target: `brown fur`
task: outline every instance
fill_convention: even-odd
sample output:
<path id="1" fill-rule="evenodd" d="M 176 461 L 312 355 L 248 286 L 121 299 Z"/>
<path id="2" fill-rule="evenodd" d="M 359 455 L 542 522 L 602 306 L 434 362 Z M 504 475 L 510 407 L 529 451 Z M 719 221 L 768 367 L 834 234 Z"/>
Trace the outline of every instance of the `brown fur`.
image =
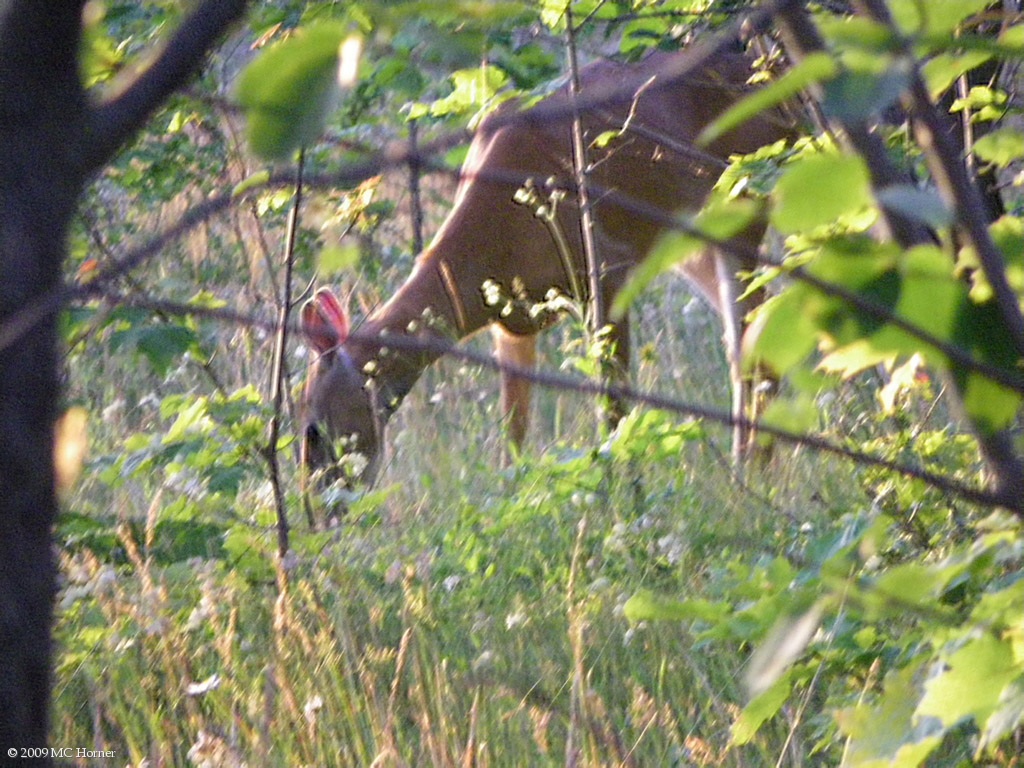
<path id="1" fill-rule="evenodd" d="M 353 448 L 374 459 L 379 456 L 381 427 L 389 414 L 438 353 L 391 350 L 382 356 L 374 339 L 381 334 L 453 334 L 460 339 L 496 322 L 495 342 L 499 361 L 527 368 L 534 366 L 535 336 L 550 318 L 531 316 L 527 310 L 554 286 L 569 295 L 569 279 L 549 232 L 529 207 L 511 202 L 516 189 L 529 177 L 541 184 L 553 176 L 568 188 L 573 177 L 569 119 L 508 122 L 515 105 L 507 105 L 484 120 L 471 145 L 450 214 L 404 284 L 386 304 L 367 319 L 357 339 L 344 340 L 338 351 L 322 345 L 318 362 L 311 368 L 305 408 L 306 457 L 314 466 L 326 462 L 324 432 L 333 439 L 354 435 Z M 583 115 L 588 138 L 629 125 L 604 148 L 591 148 L 595 231 L 606 302 L 621 288 L 629 269 L 639 262 L 665 228 L 664 217 L 680 209 L 699 209 L 732 154 L 748 153 L 791 133 L 775 116 L 759 116 L 700 151 L 692 146 L 697 135 L 748 89 L 749 59 L 727 52 L 712 57 L 698 73 L 666 84 L 649 79 L 684 53 L 661 54 L 629 66 L 602 61 L 581 72 L 583 96 L 596 84 L 620 83 L 627 97 Z M 681 266 L 685 274 L 723 318 L 736 415 L 743 415 L 750 385 L 740 370 L 739 353 L 745 315 L 756 298 L 739 304 L 736 272 L 754 265 L 710 250 Z M 527 428 L 530 384 L 505 372 L 502 383 L 502 404 L 512 441 L 522 441 Z M 567 239 L 581 284 L 585 283 L 578 210 L 570 195 L 559 205 L 558 227 Z M 484 302 L 480 288 L 489 280 L 517 299 L 504 313 Z M 620 324 L 616 352 L 621 361 L 629 361 L 628 334 Z M 759 225 L 745 235 L 746 252 L 753 254 L 764 232 Z M 750 436 L 738 429 L 735 448 L 742 450 Z M 564 87 L 543 104 L 568 101 Z M 366 388 L 366 365 L 373 367 L 370 389 Z M 437 320 L 434 324 L 422 322 L 425 312 Z"/>

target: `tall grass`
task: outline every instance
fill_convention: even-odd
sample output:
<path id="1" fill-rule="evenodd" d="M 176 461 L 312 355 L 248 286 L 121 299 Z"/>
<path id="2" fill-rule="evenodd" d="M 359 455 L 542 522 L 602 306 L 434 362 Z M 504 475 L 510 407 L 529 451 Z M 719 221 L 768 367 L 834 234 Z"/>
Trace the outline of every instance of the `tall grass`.
<path id="1" fill-rule="evenodd" d="M 725 433 L 684 440 L 680 451 L 624 460 L 595 451 L 592 405 L 574 394 L 546 392 L 539 395 L 536 445 L 508 469 L 499 470 L 500 429 L 490 376 L 449 360 L 429 373 L 394 420 L 382 499 L 327 533 L 296 532 L 296 561 L 277 564 L 266 496 L 242 491 L 227 518 L 250 520 L 247 552 L 182 559 L 168 555 L 159 521 L 176 496 L 167 486 L 132 483 L 72 504 L 85 509 L 101 498 L 124 519 L 103 547 L 64 541 L 54 742 L 116 751 L 114 764 L 450 766 L 626 765 L 757 766 L 801 763 L 809 751 L 802 729 L 793 743 L 786 722 L 771 724 L 748 746 L 731 747 L 728 731 L 745 699 L 740 680 L 748 650 L 733 640 L 713 645 L 677 623 L 631 625 L 622 615 L 625 599 L 642 587 L 684 597 L 720 595 L 734 562 L 768 560 L 820 513 L 805 502 L 822 485 L 822 466 L 799 461 L 738 487 L 723 457 Z M 728 401 L 715 323 L 682 329 L 650 327 L 661 314 L 647 309 L 638 380 L 719 404 Z M 548 360 L 556 358 L 557 336 L 546 345 Z M 799 488 L 812 473 L 820 479 L 813 488 Z M 105 486 L 97 481 L 83 485 L 85 495 Z"/>

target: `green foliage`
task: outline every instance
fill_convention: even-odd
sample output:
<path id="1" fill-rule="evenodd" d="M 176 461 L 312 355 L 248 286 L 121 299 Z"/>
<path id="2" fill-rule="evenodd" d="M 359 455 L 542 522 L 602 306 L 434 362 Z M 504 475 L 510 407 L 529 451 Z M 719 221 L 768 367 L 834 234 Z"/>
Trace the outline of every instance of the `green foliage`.
<path id="1" fill-rule="evenodd" d="M 239 81 L 236 94 L 239 103 L 247 113 L 249 143 L 253 151 L 265 159 L 276 160 L 286 159 L 290 153 L 318 138 L 337 97 L 340 76 L 339 67 L 343 62 L 341 47 L 350 31 L 342 24 L 321 24 L 304 27 L 294 35 L 265 51 L 247 69 Z"/>
<path id="2" fill-rule="evenodd" d="M 826 53 L 810 55 L 796 64 L 777 79 L 741 100 L 703 130 L 698 140 L 699 144 L 706 145 L 755 116 L 771 108 L 779 106 L 796 97 L 803 91 L 836 75 L 836 64 L 833 58 Z"/>
<path id="3" fill-rule="evenodd" d="M 792 162 L 778 180 L 773 194 L 772 223 L 783 235 L 811 231 L 819 227 L 837 225 L 842 226 L 846 217 L 853 220 L 861 217 L 871 201 L 867 170 L 860 157 L 828 153 L 806 155 Z"/>
<path id="4" fill-rule="evenodd" d="M 522 455 L 500 472 L 492 381 L 471 367 L 443 361 L 409 396 L 388 438 L 394 455 L 377 490 L 330 489 L 350 510 L 334 530 L 309 530 L 300 493 L 292 431 L 286 428 L 276 448 L 292 552 L 278 559 L 277 510 L 267 468 L 269 333 L 202 318 L 206 308 L 268 315 L 281 284 L 275 261 L 292 190 L 261 190 L 212 74 L 175 100 L 95 183 L 72 236 L 71 282 L 129 251 L 215 190 L 235 190 L 239 208 L 168 248 L 119 287 L 181 301 L 181 314 L 117 308 L 104 300 L 70 308 L 63 317 L 72 400 L 88 404 L 94 452 L 55 532 L 62 567 L 54 743 L 111 745 L 125 762 L 210 760 L 255 764 L 562 764 L 571 735 L 582 764 L 693 765 L 1012 765 L 1024 718 L 1020 523 L 971 505 L 917 477 L 779 444 L 769 465 L 734 476 L 722 456 L 723 430 L 664 411 L 635 409 L 612 435 L 594 441 L 588 406 L 567 393 L 544 393 L 537 408 L 545 450 Z M 641 382 L 692 401 L 727 407 L 717 326 L 701 326 L 674 288 L 652 278 L 766 215 L 783 236 L 782 255 L 751 278 L 778 293 L 757 315 L 749 350 L 787 380 L 765 420 L 973 488 L 986 474 L 975 437 L 1017 423 L 1021 393 L 950 357 L 954 348 L 1012 377 L 1020 366 L 975 253 L 959 245 L 956 214 L 932 191 L 904 185 L 872 190 L 863 161 L 818 136 L 733 159 L 704 210 L 685 212 L 620 295 L 616 311 L 638 306 Z M 566 3 L 274 2 L 254 5 L 251 37 L 287 38 L 259 53 L 238 87 L 256 152 L 279 160 L 304 143 L 315 169 L 326 174 L 404 135 L 416 116 L 427 140 L 507 94 L 544 88 L 560 68 L 564 52 L 528 29 L 538 22 L 560 33 Z M 867 121 L 891 106 L 910 76 L 907 50 L 922 58 L 927 88 L 936 95 L 972 67 L 1019 49 L 1020 24 L 989 41 L 976 30 L 981 2 L 897 1 L 898 31 L 859 18 L 815 16 L 833 55 L 812 57 L 708 129 L 707 141 L 811 85 L 823 88 L 827 115 Z M 342 270 L 360 303 L 386 298 L 411 266 L 393 177 L 313 196 L 299 235 L 299 279 Z M 630 57 L 727 18 L 741 3 L 708 1 L 573 3 L 583 46 L 616 44 Z M 135 65 L 181 17 L 179 2 L 109 3 L 101 19 L 90 19 L 82 50 L 82 75 L 92 87 Z M 987 124 L 1014 111 L 1007 93 L 979 85 L 952 105 L 983 132 L 972 147 L 978 163 L 1013 173 L 1024 152 L 1017 129 Z M 935 243 L 909 250 L 878 242 L 872 229 L 883 207 L 933 227 Z M 1013 289 L 1024 296 L 1024 223 L 1012 212 L 990 226 Z M 333 111 L 338 43 L 357 28 L 369 49 L 360 81 Z M 546 351 L 588 373 L 599 368 L 600 350 L 564 334 Z M 901 129 L 880 127 L 897 162 L 921 169 L 920 151 Z M 947 402 L 946 379 L 965 393 L 962 411 Z M 332 241 L 322 223 L 359 236 Z M 225 51 L 213 71 L 238 69 Z M 872 374 L 880 364 L 894 370 L 887 384 Z M 449 189 L 427 186 L 430 206 Z"/>
<path id="5" fill-rule="evenodd" d="M 455 114 L 472 114 L 495 103 L 495 97 L 508 81 L 507 76 L 500 70 L 493 67 L 485 66 L 477 68 L 457 71 L 451 74 L 453 89 L 448 96 L 436 100 L 428 105 L 414 104 L 409 112 L 409 118 L 414 119 L 428 115 L 439 117 Z"/>

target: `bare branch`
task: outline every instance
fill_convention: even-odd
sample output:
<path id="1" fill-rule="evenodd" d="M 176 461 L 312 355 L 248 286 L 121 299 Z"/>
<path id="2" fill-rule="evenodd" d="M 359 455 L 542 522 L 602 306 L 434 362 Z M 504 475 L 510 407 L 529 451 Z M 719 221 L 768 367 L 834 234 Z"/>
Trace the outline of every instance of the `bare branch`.
<path id="1" fill-rule="evenodd" d="M 200 67 L 210 49 L 229 27 L 241 17 L 248 4 L 248 0 L 204 0 L 201 4 L 189 15 L 173 35 L 157 59 L 147 68 L 119 95 L 94 107 L 90 116 L 90 127 L 87 132 L 89 145 L 85 147 L 83 160 L 86 171 L 93 171 L 104 165 L 118 149 L 172 93 L 181 88 Z"/>

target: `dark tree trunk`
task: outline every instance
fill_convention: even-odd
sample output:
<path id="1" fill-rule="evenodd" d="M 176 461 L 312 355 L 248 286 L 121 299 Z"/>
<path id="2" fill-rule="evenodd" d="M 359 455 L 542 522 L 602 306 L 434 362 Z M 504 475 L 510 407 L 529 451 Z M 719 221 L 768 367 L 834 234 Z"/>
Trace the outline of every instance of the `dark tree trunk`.
<path id="1" fill-rule="evenodd" d="M 59 285 L 67 228 L 84 177 L 75 147 L 80 147 L 85 103 L 76 68 L 82 2 L 34 2 L 0 3 L 0 325 Z M 58 366 L 55 317 L 51 314 L 0 354 L 0 654 L 0 754 L 5 760 L 8 748 L 43 746 L 47 741 L 51 648 L 50 633 L 55 574 L 50 533 L 56 513 L 53 467 L 53 429 L 58 397 Z"/>
<path id="2" fill-rule="evenodd" d="M 90 105 L 77 72 L 83 0 L 0 0 L 0 331 L 10 331 L 10 321 L 59 291 L 68 226 L 88 176 L 103 166 L 158 105 L 191 76 L 222 32 L 243 13 L 247 0 L 201 0 L 150 67 L 122 94 L 106 104 Z M 52 311 L 0 347 L 0 763 L 25 764 L 8 750 L 46 745 L 48 736 L 55 564 L 51 536 L 57 509 L 53 463 L 53 432 L 59 397 L 57 318 Z"/>

